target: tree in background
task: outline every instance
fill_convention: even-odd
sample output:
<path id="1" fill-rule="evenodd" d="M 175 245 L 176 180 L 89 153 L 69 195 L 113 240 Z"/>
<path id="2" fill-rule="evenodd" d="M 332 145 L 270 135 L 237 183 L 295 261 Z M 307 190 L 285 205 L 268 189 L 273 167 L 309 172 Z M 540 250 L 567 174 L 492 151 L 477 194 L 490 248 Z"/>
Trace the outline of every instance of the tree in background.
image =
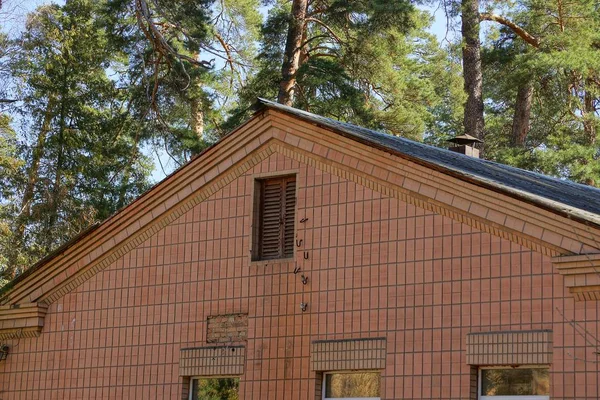
<path id="1" fill-rule="evenodd" d="M 460 13 L 461 19 L 462 51 L 464 86 L 467 97 L 464 109 L 464 131 L 465 133 L 483 140 L 485 135 L 484 103 L 483 100 L 483 79 L 481 59 L 480 24 L 480 0 L 462 0 Z"/>
<path id="2" fill-rule="evenodd" d="M 143 139 L 161 148 L 180 165 L 207 146 L 205 135 L 221 136 L 220 125 L 225 114 L 252 70 L 255 54 L 253 43 L 256 41 L 261 20 L 258 0 L 224 0 L 217 3 L 213 0 L 168 2 L 156 0 L 150 1 L 108 0 L 102 13 L 113 44 L 121 45 L 121 51 L 129 57 L 121 66 L 120 75 L 131 97 L 131 112 L 144 122 Z"/>
<path id="3" fill-rule="evenodd" d="M 244 111 L 258 95 L 275 99 L 282 103 L 334 118 L 413 138 L 421 138 L 426 129 L 435 118 L 433 113 L 442 100 L 451 98 L 457 93 L 453 88 L 460 84 L 460 78 L 447 55 L 440 48 L 434 37 L 425 31 L 431 19 L 426 13 L 416 9 L 408 2 L 360 1 L 295 1 L 291 3 L 280 1 L 274 4 L 263 27 L 260 69 L 240 96 L 240 109 Z M 461 101 L 450 102 L 460 108 Z"/>
<path id="4" fill-rule="evenodd" d="M 537 1 L 523 0 L 508 12 L 508 19 L 489 14 L 493 20 L 500 21 L 500 29 L 492 29 L 484 49 L 484 81 L 486 96 L 489 100 L 487 110 L 490 116 L 488 143 L 490 147 L 489 157 L 516 166 L 593 185 L 600 182 L 599 146 L 597 141 L 600 104 L 600 44 L 598 3 L 594 1 L 567 2 L 561 1 Z"/>
<path id="5" fill-rule="evenodd" d="M 0 114 L 0 175 L 2 178 L 0 181 L 0 287 L 12 276 L 13 271 L 11 271 L 13 264 L 26 265 L 31 261 L 23 252 L 21 247 L 14 247 L 14 235 L 13 226 L 15 218 L 18 212 L 16 205 L 18 201 L 17 197 L 18 189 L 22 183 L 22 173 L 23 162 L 19 157 L 17 146 L 17 139 L 15 131 L 10 127 L 10 118 L 6 115 Z"/>
<path id="6" fill-rule="evenodd" d="M 128 203 L 146 189 L 149 170 L 148 160 L 140 153 L 136 143 L 135 123 L 125 109 L 126 99 L 115 82 L 108 77 L 107 70 L 114 59 L 103 28 L 93 17 L 95 5 L 91 0 L 72 0 L 61 7 L 56 5 L 44 6 L 29 16 L 25 33 L 17 41 L 22 49 L 12 61 L 13 74 L 17 81 L 17 94 L 21 103 L 21 112 L 30 118 L 22 119 L 27 133 L 18 153 L 24 164 L 18 168 L 24 179 L 11 203 L 16 213 L 10 225 L 12 239 L 9 246 L 22 251 L 12 252 L 1 273 L 8 276 L 25 267 L 94 222 L 107 217 L 120 207 Z"/>
<path id="7" fill-rule="evenodd" d="M 15 140 L 3 137 L 3 149 L 16 147 L 21 180 L 10 187 L 15 190 L 2 196 L 2 229 L 11 231 L 10 240 L 5 236 L 7 258 L 0 263 L 1 274 L 10 277 L 93 223 L 104 219 L 135 198 L 149 186 L 150 159 L 143 154 L 144 147 L 159 146 L 180 164 L 205 148 L 210 137 L 220 135 L 218 128 L 228 108 L 251 71 L 254 55 L 253 46 L 244 42 L 257 36 L 260 19 L 257 0 L 178 2 L 109 0 L 98 2 L 87 0 L 67 0 L 64 6 L 42 6 L 29 16 L 24 34 L 12 41 L 0 36 L 0 79 L 12 90 L 0 93 L 0 110 L 11 107 L 10 113 L 17 116 L 23 135 L 22 140 L 14 146 L 6 144 Z"/>
<path id="8" fill-rule="evenodd" d="M 429 13 L 415 7 L 416 1 L 358 0 L 267 0 L 268 16 L 263 24 L 258 0 L 101 0 L 67 0 L 64 6 L 41 6 L 29 17 L 24 34 L 15 40 L 0 34 L 0 169 L 5 178 L 0 185 L 0 254 L 0 270 L 9 277 L 94 222 L 102 220 L 136 197 L 148 186 L 148 149 L 170 156 L 179 166 L 247 118 L 250 105 L 260 96 L 333 118 L 442 146 L 447 138 L 466 132 L 486 139 L 485 158 L 595 185 L 600 178 L 598 139 L 600 15 L 596 1 L 486 0 L 430 0 L 443 6 L 448 16 L 460 22 L 460 40 L 443 46 L 427 31 L 432 19 Z"/>

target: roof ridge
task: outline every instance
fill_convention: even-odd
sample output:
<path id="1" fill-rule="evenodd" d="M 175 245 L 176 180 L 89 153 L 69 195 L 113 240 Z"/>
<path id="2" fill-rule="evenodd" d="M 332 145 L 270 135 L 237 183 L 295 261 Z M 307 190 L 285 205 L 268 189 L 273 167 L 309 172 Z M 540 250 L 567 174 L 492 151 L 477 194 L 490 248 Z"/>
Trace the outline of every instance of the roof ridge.
<path id="1" fill-rule="evenodd" d="M 537 204 L 595 225 L 600 225 L 600 189 L 571 181 L 483 159 L 475 158 L 420 142 L 329 118 L 280 104 L 260 97 L 256 108 L 267 107 L 287 113 L 332 130 L 342 132 L 352 138 L 379 148 L 427 165 L 434 166 L 492 187 L 499 191 L 508 192 Z"/>

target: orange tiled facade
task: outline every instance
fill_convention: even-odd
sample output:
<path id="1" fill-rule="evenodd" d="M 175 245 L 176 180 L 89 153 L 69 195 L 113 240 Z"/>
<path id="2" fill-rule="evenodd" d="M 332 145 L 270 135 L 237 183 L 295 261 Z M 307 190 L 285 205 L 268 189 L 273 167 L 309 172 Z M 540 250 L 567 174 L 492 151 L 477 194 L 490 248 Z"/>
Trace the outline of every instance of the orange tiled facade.
<path id="1" fill-rule="evenodd" d="M 475 399 L 476 367 L 467 364 L 467 336 L 474 333 L 512 331 L 551 331 L 551 399 L 598 399 L 600 304 L 598 301 L 576 301 L 548 256 L 391 197 L 275 152 L 64 296 L 49 304 L 41 336 L 7 340 L 11 348 L 8 358 L 0 363 L 0 399 L 186 399 L 190 377 L 181 375 L 180 358 L 192 348 L 212 346 L 207 341 L 209 317 L 247 314 L 247 332 L 231 338 L 231 348 L 243 346 L 243 371 L 240 382 L 241 399 L 321 399 L 322 372 L 311 367 L 311 352 L 318 341 L 352 339 L 385 339 L 381 399 Z M 253 179 L 286 171 L 297 175 L 297 199 L 294 259 L 281 261 L 250 261 Z M 240 370 L 239 357 L 230 363 Z M 309 278 L 306 284 L 301 283 L 301 273 Z"/>

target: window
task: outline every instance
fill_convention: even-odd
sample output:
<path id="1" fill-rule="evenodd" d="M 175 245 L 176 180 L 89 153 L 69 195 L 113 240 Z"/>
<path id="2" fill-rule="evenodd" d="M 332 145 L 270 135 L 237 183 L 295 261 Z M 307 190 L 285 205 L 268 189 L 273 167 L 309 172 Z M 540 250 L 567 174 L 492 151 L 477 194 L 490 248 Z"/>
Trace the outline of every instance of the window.
<path id="1" fill-rule="evenodd" d="M 239 378 L 229 377 L 222 377 L 218 378 L 192 378 L 191 383 L 191 388 L 189 400 L 239 400 Z"/>
<path id="2" fill-rule="evenodd" d="M 550 381 L 548 368 L 538 367 L 534 368 L 490 368 L 480 369 L 479 374 L 479 398 L 483 400 L 549 400 Z"/>
<path id="3" fill-rule="evenodd" d="M 296 197 L 296 179 L 294 175 L 285 177 L 261 180 L 256 180 L 253 232 L 253 260 L 268 260 L 293 257 L 294 237 L 294 228 Z"/>
<path id="4" fill-rule="evenodd" d="M 379 372 L 357 372 L 343 373 L 326 373 L 324 376 L 323 399 L 359 399 L 380 400 L 380 393 L 381 381 Z"/>

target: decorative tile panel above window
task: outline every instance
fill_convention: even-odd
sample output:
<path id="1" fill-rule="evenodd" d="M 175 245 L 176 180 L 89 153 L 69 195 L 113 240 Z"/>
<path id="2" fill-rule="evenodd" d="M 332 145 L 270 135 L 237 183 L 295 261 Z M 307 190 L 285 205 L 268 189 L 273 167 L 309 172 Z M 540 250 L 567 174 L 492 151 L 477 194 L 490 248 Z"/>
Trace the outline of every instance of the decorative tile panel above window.
<path id="1" fill-rule="evenodd" d="M 281 259 L 293 257 L 294 241 L 294 229 L 296 201 L 296 175 L 290 176 L 256 180 L 254 199 L 253 236 L 252 261 Z"/>
<path id="2" fill-rule="evenodd" d="M 335 371 L 384 369 L 386 357 L 386 338 L 369 338 L 367 339 L 327 340 L 318 340 L 312 342 L 311 355 L 311 368 L 315 371 Z"/>
<path id="3" fill-rule="evenodd" d="M 466 347 L 467 364 L 488 366 L 495 365 L 505 365 L 509 366 L 526 365 L 547 365 L 551 364 L 553 350 L 551 330 L 537 330 L 533 331 L 517 331 L 485 332 L 473 333 L 467 334 Z"/>
<path id="4" fill-rule="evenodd" d="M 179 376 L 237 376 L 243 374 L 245 361 L 246 350 L 244 346 L 214 346 L 210 347 L 184 348 L 180 350 L 180 361 Z"/>

